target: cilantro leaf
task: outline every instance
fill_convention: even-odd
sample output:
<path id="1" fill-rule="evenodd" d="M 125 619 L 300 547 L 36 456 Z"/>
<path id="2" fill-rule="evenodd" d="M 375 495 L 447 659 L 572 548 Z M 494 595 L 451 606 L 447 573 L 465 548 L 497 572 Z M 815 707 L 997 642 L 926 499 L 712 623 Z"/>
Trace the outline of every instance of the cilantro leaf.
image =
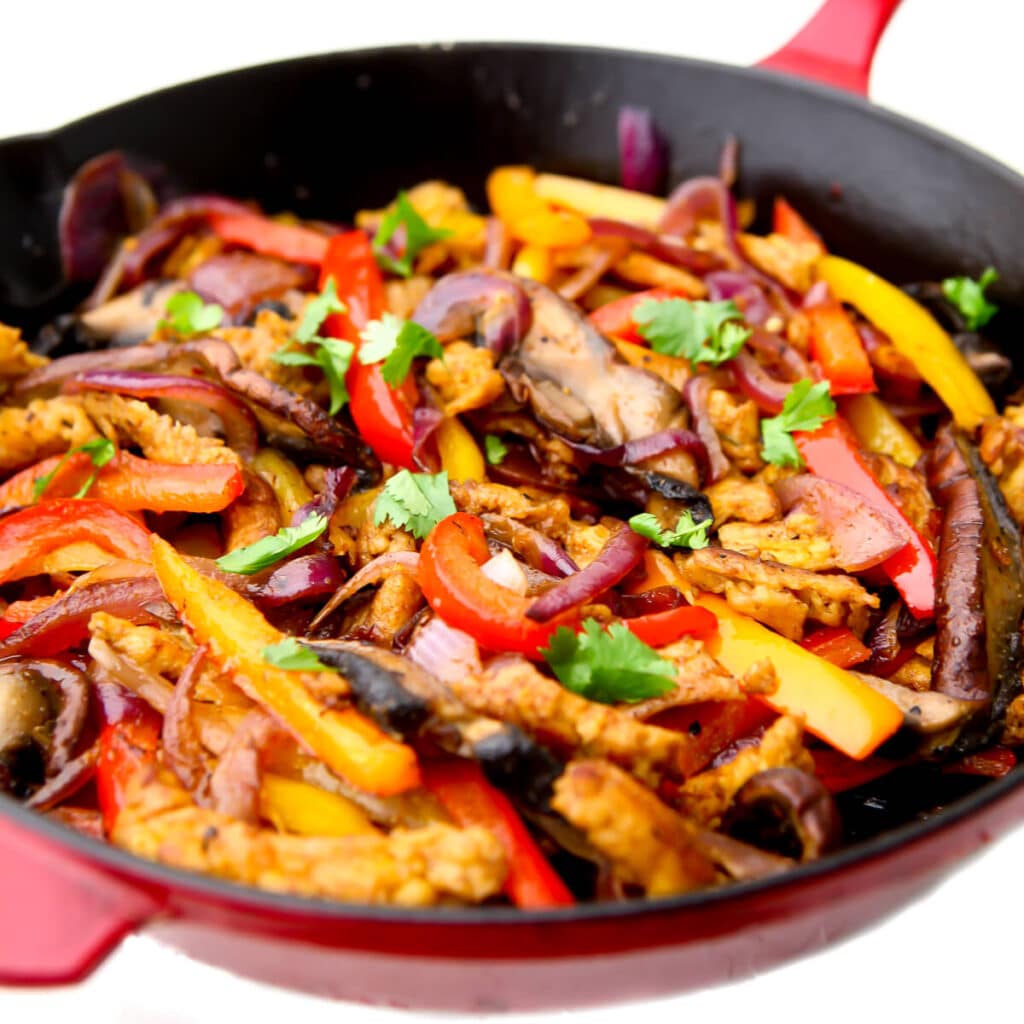
<path id="1" fill-rule="evenodd" d="M 404 191 L 400 191 L 392 210 L 384 216 L 372 241 L 373 250 L 378 263 L 384 269 L 405 277 L 411 276 L 415 258 L 424 247 L 452 236 L 452 231 L 445 229 L 435 229 L 429 226 L 416 210 Z M 401 257 L 397 257 L 387 250 L 387 246 L 398 230 L 404 226 L 404 245 Z"/>
<path id="2" fill-rule="evenodd" d="M 649 300 L 639 304 L 633 311 L 633 318 L 641 335 L 649 341 L 652 349 L 662 354 L 685 357 L 691 364 L 708 363 L 716 365 L 734 358 L 751 334 L 751 329 L 738 322 L 742 319 L 742 313 L 733 301 L 706 302 L 677 299 Z"/>
<path id="3" fill-rule="evenodd" d="M 320 513 L 312 513 L 296 526 L 283 528 L 273 535 L 231 552 L 218 559 L 216 564 L 225 571 L 251 575 L 273 564 L 282 558 L 304 547 L 323 534 L 327 528 L 328 518 Z"/>
<path id="4" fill-rule="evenodd" d="M 606 631 L 597 620 L 588 617 L 583 624 L 583 632 L 578 634 L 565 627 L 559 627 L 552 636 L 549 647 L 541 651 L 556 676 L 565 688 L 588 699 L 605 703 L 635 702 L 662 695 L 675 687 L 676 667 L 674 663 L 661 657 L 650 647 L 641 641 L 621 622 L 612 623 Z"/>
<path id="5" fill-rule="evenodd" d="M 175 294 L 166 303 L 165 312 L 170 319 L 158 321 L 158 327 L 168 329 L 178 335 L 186 337 L 207 332 L 221 326 L 224 314 L 223 308 L 217 304 L 205 304 L 202 299 L 196 292 L 186 290 Z"/>
<path id="6" fill-rule="evenodd" d="M 110 462 L 116 453 L 116 448 L 110 440 L 100 437 L 71 449 L 61 459 L 50 473 L 36 478 L 33 483 L 33 501 L 38 501 L 59 471 L 75 453 L 84 453 L 88 455 L 95 469 L 85 482 L 73 496 L 73 498 L 83 498 L 88 492 L 97 478 L 98 470 Z"/>
<path id="7" fill-rule="evenodd" d="M 630 518 L 629 525 L 636 532 L 663 547 L 674 546 L 687 547 L 695 550 L 709 546 L 708 531 L 712 525 L 711 518 L 695 524 L 692 513 L 688 508 L 680 516 L 674 532 L 663 529 L 657 517 L 649 513 L 638 514 Z"/>
<path id="8" fill-rule="evenodd" d="M 763 446 L 761 454 L 766 461 L 781 466 L 802 467 L 804 462 L 792 437 L 793 431 L 812 431 L 818 429 L 824 421 L 835 416 L 836 408 L 829 392 L 829 381 L 822 381 L 813 385 L 806 378 L 795 383 L 787 395 L 781 412 L 777 417 L 761 420 L 761 430 Z"/>
<path id="9" fill-rule="evenodd" d="M 448 476 L 446 472 L 435 474 L 415 474 L 404 469 L 389 479 L 375 502 L 374 525 L 380 525 L 388 519 L 397 527 L 407 530 L 419 539 L 424 539 L 438 522 L 457 511 L 449 490 Z"/>
<path id="10" fill-rule="evenodd" d="M 361 333 L 364 344 L 360 348 L 358 358 L 363 365 L 369 365 L 383 360 L 382 375 L 385 381 L 394 388 L 400 386 L 408 376 L 414 359 L 425 356 L 444 359 L 444 350 L 433 333 L 412 321 L 404 321 L 390 313 L 384 313 L 380 320 L 371 321 Z"/>
<path id="11" fill-rule="evenodd" d="M 314 651 L 307 646 L 300 644 L 295 637 L 288 636 L 280 642 L 262 647 L 261 656 L 264 661 L 276 667 L 291 670 L 321 671 L 330 668 L 322 663 Z"/>
<path id="12" fill-rule="evenodd" d="M 942 290 L 948 301 L 955 306 L 964 318 L 968 330 L 976 331 L 987 324 L 998 311 L 998 306 L 988 301 L 984 294 L 987 288 L 999 278 L 995 268 L 989 266 L 976 282 L 967 276 L 946 278 L 942 283 Z"/>
<path id="13" fill-rule="evenodd" d="M 305 365 L 317 366 L 321 369 L 328 384 L 330 397 L 329 413 L 333 416 L 337 414 L 349 400 L 346 377 L 355 349 L 353 344 L 347 341 L 331 338 L 315 337 L 308 343 L 315 347 L 312 352 L 283 348 L 273 353 L 272 358 L 281 364 L 298 366 Z"/>
<path id="14" fill-rule="evenodd" d="M 500 465 L 504 460 L 508 453 L 508 448 L 501 439 L 501 438 L 494 434 L 486 434 L 484 438 L 485 454 L 488 464 L 493 465 Z"/>
<path id="15" fill-rule="evenodd" d="M 327 281 L 319 295 L 307 302 L 301 322 L 294 335 L 294 340 L 304 345 L 318 340 L 320 329 L 329 314 L 346 312 L 346 306 L 338 297 L 333 275 Z"/>

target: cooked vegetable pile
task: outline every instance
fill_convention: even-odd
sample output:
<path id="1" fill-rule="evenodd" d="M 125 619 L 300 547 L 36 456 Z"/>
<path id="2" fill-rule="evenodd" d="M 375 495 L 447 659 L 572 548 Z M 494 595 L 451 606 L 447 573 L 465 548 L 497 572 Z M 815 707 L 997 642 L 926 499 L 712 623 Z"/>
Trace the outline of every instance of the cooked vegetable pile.
<path id="1" fill-rule="evenodd" d="M 59 228 L 66 277 L 93 289 L 79 307 L 25 340 L 16 324 L 0 329 L 0 790 L 75 828 L 153 860 L 268 889 L 348 901 L 418 905 L 507 902 L 526 909 L 665 896 L 784 872 L 859 838 L 841 812 L 844 799 L 914 769 L 926 780 L 1005 775 L 1024 739 L 1020 630 L 1024 599 L 1019 523 L 1024 515 L 1024 405 L 1013 405 L 1010 364 L 980 332 L 999 313 L 989 292 L 997 272 L 899 288 L 840 256 L 780 197 L 767 235 L 752 233 L 753 205 L 732 198 L 733 147 L 719 175 L 682 182 L 666 200 L 653 195 L 661 151 L 645 111 L 623 111 L 624 189 L 508 165 L 487 179 L 488 212 L 475 212 L 456 186 L 426 181 L 345 226 L 296 218 L 216 195 L 166 196 L 122 153 L 100 155 L 67 185 Z"/>

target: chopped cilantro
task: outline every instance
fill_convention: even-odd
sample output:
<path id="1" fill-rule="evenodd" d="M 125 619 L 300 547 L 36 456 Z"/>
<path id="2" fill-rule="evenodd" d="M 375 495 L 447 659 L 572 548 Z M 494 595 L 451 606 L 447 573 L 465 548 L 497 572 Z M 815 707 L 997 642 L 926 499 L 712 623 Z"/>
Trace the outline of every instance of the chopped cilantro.
<path id="1" fill-rule="evenodd" d="M 301 644 L 294 637 L 290 636 L 275 644 L 269 645 L 262 648 L 261 655 L 264 661 L 276 667 L 291 670 L 320 671 L 328 668 L 319 659 L 313 650 Z"/>
<path id="2" fill-rule="evenodd" d="M 508 448 L 501 439 L 501 438 L 494 434 L 486 434 L 484 438 L 485 452 L 487 462 L 491 465 L 500 465 L 504 460 L 508 453 Z"/>
<path id="3" fill-rule="evenodd" d="M 984 294 L 987 288 L 999 278 L 995 268 L 989 266 L 976 282 L 967 276 L 946 278 L 942 283 L 942 290 L 948 301 L 957 308 L 963 317 L 968 330 L 976 331 L 987 324 L 998 311 L 998 306 L 988 301 Z"/>
<path id="4" fill-rule="evenodd" d="M 396 388 L 403 383 L 411 369 L 414 358 L 427 356 L 444 359 L 444 349 L 431 332 L 412 321 L 404 321 L 390 313 L 384 313 L 380 320 L 371 321 L 361 333 L 363 340 L 358 356 L 360 363 L 367 365 L 383 361 L 382 376 L 389 385 Z"/>
<path id="5" fill-rule="evenodd" d="M 282 558 L 304 547 L 323 534 L 328 524 L 327 516 L 314 512 L 296 526 L 283 528 L 273 535 L 231 552 L 217 559 L 217 565 L 225 571 L 251 575 L 273 564 Z"/>
<path id="6" fill-rule="evenodd" d="M 550 646 L 541 652 L 557 677 L 565 688 L 588 699 L 605 703 L 635 702 L 662 695 L 675 687 L 676 666 L 639 639 L 621 622 L 612 623 L 606 631 L 596 619 L 588 618 L 583 622 L 583 633 L 576 633 L 565 627 L 559 627 L 551 638 Z"/>
<path id="7" fill-rule="evenodd" d="M 169 319 L 158 321 L 158 327 L 167 329 L 180 336 L 186 337 L 208 332 L 222 325 L 224 309 L 219 304 L 205 304 L 202 299 L 196 292 L 187 290 L 175 294 L 166 302 L 165 311 Z"/>
<path id="8" fill-rule="evenodd" d="M 791 435 L 795 431 L 810 431 L 818 429 L 824 421 L 834 417 L 836 410 L 835 404 L 829 392 L 829 381 L 822 381 L 813 385 L 806 378 L 795 383 L 787 395 L 781 413 L 775 417 L 761 421 L 761 432 L 763 445 L 761 454 L 766 461 L 781 466 L 802 467 L 804 462 Z"/>
<path id="9" fill-rule="evenodd" d="M 82 498 L 88 493 L 97 478 L 99 469 L 111 461 L 116 453 L 115 445 L 107 438 L 97 438 L 69 450 L 49 474 L 35 478 L 33 485 L 33 500 L 38 502 L 57 473 L 75 453 L 87 453 L 95 469 L 73 497 Z"/>
<path id="10" fill-rule="evenodd" d="M 675 546 L 696 549 L 705 548 L 709 545 L 708 532 L 713 520 L 707 519 L 695 524 L 691 510 L 687 509 L 680 516 L 674 531 L 664 530 L 656 516 L 647 512 L 630 517 L 629 525 L 636 532 L 663 547 Z"/>
<path id="11" fill-rule="evenodd" d="M 381 525 L 386 519 L 422 540 L 444 518 L 455 513 L 456 509 L 450 494 L 447 473 L 429 474 L 415 474 L 403 469 L 389 479 L 375 502 L 374 525 Z"/>
<path id="12" fill-rule="evenodd" d="M 426 246 L 450 237 L 452 232 L 446 229 L 436 229 L 429 226 L 416 210 L 404 191 L 400 191 L 392 210 L 384 216 L 373 239 L 372 245 L 378 264 L 384 269 L 404 277 L 411 277 L 414 259 Z M 402 255 L 398 258 L 387 250 L 387 246 L 400 227 L 404 227 L 404 245 Z"/>
<path id="13" fill-rule="evenodd" d="M 742 319 L 742 313 L 733 301 L 705 302 L 677 299 L 649 300 L 639 304 L 633 311 L 633 320 L 638 326 L 640 334 L 649 341 L 652 349 L 663 354 L 686 357 L 691 364 L 706 363 L 717 365 L 735 357 L 751 333 L 751 329 L 738 322 Z"/>

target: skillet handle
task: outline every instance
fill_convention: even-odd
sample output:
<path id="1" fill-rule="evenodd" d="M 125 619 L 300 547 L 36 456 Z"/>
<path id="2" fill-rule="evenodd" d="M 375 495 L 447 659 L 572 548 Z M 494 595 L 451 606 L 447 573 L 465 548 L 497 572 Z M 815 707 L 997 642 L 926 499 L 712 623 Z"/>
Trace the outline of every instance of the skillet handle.
<path id="1" fill-rule="evenodd" d="M 0 818 L 0 984 L 34 985 L 72 983 L 86 976 L 130 933 L 160 910 L 157 897 L 118 881 L 92 867 L 80 851 L 17 825 L 13 820 Z"/>
<path id="2" fill-rule="evenodd" d="M 796 75 L 867 96 L 871 66 L 881 37 L 900 0 L 826 0 L 811 20 L 788 42 L 776 52 L 759 62 L 757 66 Z"/>

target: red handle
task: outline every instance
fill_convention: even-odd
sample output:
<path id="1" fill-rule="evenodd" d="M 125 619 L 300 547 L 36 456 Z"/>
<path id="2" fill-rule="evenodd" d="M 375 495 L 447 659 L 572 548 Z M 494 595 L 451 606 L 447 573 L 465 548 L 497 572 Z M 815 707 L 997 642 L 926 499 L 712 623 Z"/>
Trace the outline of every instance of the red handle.
<path id="1" fill-rule="evenodd" d="M 95 870 L 73 852 L 50 843 L 10 821 L 0 820 L 0 984 L 50 984 L 75 982 L 89 973 L 126 935 L 155 914 L 159 908 L 158 900 L 144 891 L 130 888 Z"/>
<path id="2" fill-rule="evenodd" d="M 867 96 L 871 67 L 881 35 L 901 0 L 826 0 L 811 20 L 787 43 L 772 55 L 759 62 L 758 66 L 797 75 Z"/>

